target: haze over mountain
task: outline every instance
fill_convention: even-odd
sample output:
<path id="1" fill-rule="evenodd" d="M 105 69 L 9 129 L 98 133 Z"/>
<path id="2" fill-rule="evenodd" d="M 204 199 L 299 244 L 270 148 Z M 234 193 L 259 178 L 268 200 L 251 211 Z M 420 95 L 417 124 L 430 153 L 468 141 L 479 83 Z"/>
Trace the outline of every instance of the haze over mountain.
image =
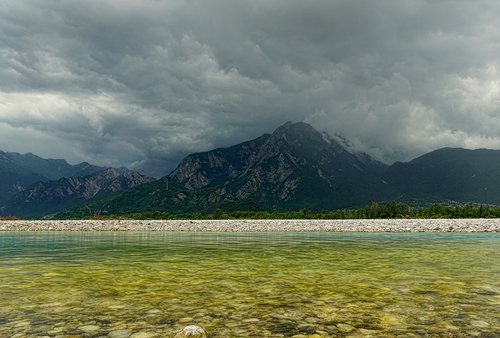
<path id="1" fill-rule="evenodd" d="M 318 210 L 364 206 L 372 202 L 384 202 L 395 200 L 421 205 L 437 202 L 443 203 L 456 202 L 460 203 L 477 202 L 500 205 L 500 171 L 500 150 L 471 150 L 448 148 L 437 150 L 407 163 L 398 162 L 391 166 L 378 162 L 366 154 L 350 152 L 344 145 L 304 123 L 286 123 L 273 132 L 234 146 L 189 155 L 168 176 L 99 200 L 89 200 L 84 206 L 59 215 L 63 217 L 81 215 L 88 208 L 103 214 L 122 214 L 147 211 L 164 211 L 172 213 L 209 212 L 218 207 L 228 210 L 284 210 L 306 208 Z"/>
<path id="2" fill-rule="evenodd" d="M 437 150 L 419 157 L 407 163 L 397 162 L 390 166 L 377 161 L 367 154 L 350 152 L 344 144 L 335 141 L 325 133 L 321 133 L 304 123 L 287 123 L 270 135 L 265 135 L 255 140 L 228 148 L 190 155 L 167 177 L 191 190 L 209 187 L 224 186 L 224 190 L 229 190 L 228 196 L 238 200 L 249 198 L 256 200 L 263 209 L 285 209 L 305 207 L 316 209 L 326 209 L 362 206 L 373 201 L 399 200 L 412 204 L 453 201 L 500 204 L 500 150 L 447 148 Z"/>
<path id="3" fill-rule="evenodd" d="M 289 210 L 305 208 L 316 210 L 359 207 L 375 202 L 400 201 L 414 205 L 424 205 L 432 203 L 463 203 L 470 202 L 500 205 L 500 150 L 447 148 L 438 149 L 408 162 L 397 162 L 392 165 L 383 164 L 364 153 L 352 152 L 347 140 L 318 131 L 308 124 L 287 122 L 272 133 L 232 146 L 188 155 L 169 175 L 157 180 L 126 169 L 101 168 L 84 163 L 72 167 L 65 160 L 46 160 L 31 154 L 0 153 L 0 177 L 9 191 L 0 207 L 0 215 L 15 215 L 25 217 L 42 217 L 59 213 L 61 217 L 87 215 L 90 211 L 101 214 L 121 214 L 150 211 L 162 211 L 174 213 L 210 212 L 219 207 L 225 210 Z"/>

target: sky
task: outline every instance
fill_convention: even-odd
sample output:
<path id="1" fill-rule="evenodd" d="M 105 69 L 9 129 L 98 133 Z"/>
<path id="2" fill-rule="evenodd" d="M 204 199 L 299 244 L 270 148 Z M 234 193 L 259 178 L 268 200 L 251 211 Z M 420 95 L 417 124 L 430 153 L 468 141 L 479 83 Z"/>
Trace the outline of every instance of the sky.
<path id="1" fill-rule="evenodd" d="M 287 121 L 304 121 L 323 131 L 348 138 L 354 151 L 365 151 L 383 162 L 405 161 L 443 146 L 500 149 L 500 1 L 492 0 L 183 0 L 0 0 L 0 150 L 34 154 L 49 158 L 65 158 L 72 164 L 83 161 L 106 166 L 126 166 L 159 176 L 167 174 L 187 154 L 235 144 L 270 132 Z"/>

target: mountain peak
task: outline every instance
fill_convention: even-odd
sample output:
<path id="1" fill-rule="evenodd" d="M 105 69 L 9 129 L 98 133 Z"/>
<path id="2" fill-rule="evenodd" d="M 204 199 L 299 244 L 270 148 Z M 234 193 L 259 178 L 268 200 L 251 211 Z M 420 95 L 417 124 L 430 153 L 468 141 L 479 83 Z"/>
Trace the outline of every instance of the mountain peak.
<path id="1" fill-rule="evenodd" d="M 313 132 L 318 133 L 318 131 L 311 126 L 311 125 L 304 122 L 295 122 L 287 121 L 287 122 L 277 128 L 273 133 L 274 134 L 278 134 L 290 132 L 299 133 L 309 133 Z"/>
<path id="2" fill-rule="evenodd" d="M 317 130 L 309 124 L 304 122 L 299 122 L 293 123 L 288 121 L 274 131 L 268 141 L 277 151 L 282 150 L 286 148 L 294 154 L 294 156 L 302 157 L 309 160 L 317 155 L 326 151 L 333 156 L 342 154 L 346 155 L 349 153 L 346 148 L 325 132 L 321 132 Z"/>
<path id="3" fill-rule="evenodd" d="M 372 175 L 372 161 L 362 161 L 354 154 L 349 152 L 333 139 L 320 132 L 305 122 L 286 122 L 272 133 L 244 143 L 227 148 L 221 148 L 206 152 L 188 155 L 169 176 L 172 181 L 180 184 L 191 191 L 203 188 L 217 189 L 217 194 L 209 197 L 207 201 L 233 200 L 246 200 L 251 199 L 269 208 L 284 207 L 330 207 L 335 205 L 348 206 L 371 202 L 370 193 L 365 192 L 367 186 L 379 187 L 379 180 Z M 317 196 L 331 196 L 323 201 Z M 351 199 L 342 197 L 346 193 L 351 194 Z M 305 195 L 308 203 L 300 204 Z"/>

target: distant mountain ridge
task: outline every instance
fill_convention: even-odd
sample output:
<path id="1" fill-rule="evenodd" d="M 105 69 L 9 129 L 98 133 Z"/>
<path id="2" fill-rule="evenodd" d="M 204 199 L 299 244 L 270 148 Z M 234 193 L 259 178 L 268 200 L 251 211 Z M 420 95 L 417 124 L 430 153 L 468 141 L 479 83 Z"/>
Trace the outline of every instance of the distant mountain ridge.
<path id="1" fill-rule="evenodd" d="M 57 180 L 63 177 L 77 176 L 81 177 L 106 169 L 103 167 L 95 166 L 85 162 L 76 165 L 72 165 L 61 159 L 44 159 L 31 153 L 23 154 L 12 152 L 6 152 L 0 151 L 0 203 L 4 202 L 18 193 L 31 184 L 41 181 Z"/>
<path id="2" fill-rule="evenodd" d="M 480 149 L 473 150 L 447 147 L 439 149 L 423 155 L 407 163 L 397 162 L 388 168 L 385 177 L 388 183 L 396 189 L 399 195 L 393 197 L 402 201 L 423 200 L 429 200 L 444 201 L 448 200 L 466 202 L 471 202 L 500 205 L 500 150 Z"/>
<path id="3" fill-rule="evenodd" d="M 9 215 L 20 215 L 24 217 L 41 217 L 64 209 L 73 207 L 93 198 L 101 197 L 125 190 L 155 180 L 137 172 L 126 169 L 121 169 L 110 168 L 82 177 L 74 176 L 53 181 L 47 181 L 34 183 L 0 206 L 0 214 Z"/>

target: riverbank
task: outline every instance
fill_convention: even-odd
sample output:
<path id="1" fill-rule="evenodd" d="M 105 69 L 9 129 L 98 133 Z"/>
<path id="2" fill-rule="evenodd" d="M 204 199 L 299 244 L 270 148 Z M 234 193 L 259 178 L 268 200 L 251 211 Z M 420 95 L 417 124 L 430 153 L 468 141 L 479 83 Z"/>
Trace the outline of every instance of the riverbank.
<path id="1" fill-rule="evenodd" d="M 0 221 L 0 231 L 174 231 L 197 232 L 303 232 L 307 231 L 316 232 L 443 232 L 500 232 L 500 219 L 372 219 L 368 220 L 153 220 L 149 221 L 139 220 L 104 220 L 26 221 L 22 220 L 10 221 Z"/>

